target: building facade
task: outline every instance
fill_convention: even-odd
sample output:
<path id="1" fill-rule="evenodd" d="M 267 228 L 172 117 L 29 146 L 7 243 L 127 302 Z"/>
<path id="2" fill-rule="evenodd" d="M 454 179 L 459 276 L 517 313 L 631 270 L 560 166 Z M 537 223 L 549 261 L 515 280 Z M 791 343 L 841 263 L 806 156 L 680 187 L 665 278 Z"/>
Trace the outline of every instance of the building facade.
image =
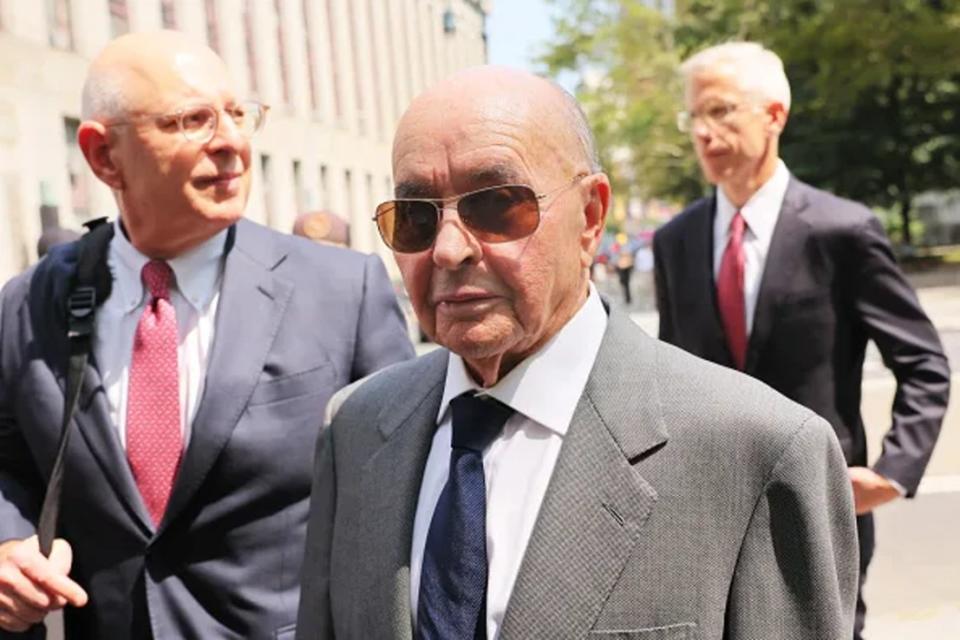
<path id="1" fill-rule="evenodd" d="M 126 32 L 165 28 L 178 29 L 206 42 L 223 56 L 241 94 L 271 105 L 267 124 L 254 141 L 254 182 L 247 217 L 289 232 L 298 213 L 319 209 L 330 210 L 350 221 L 351 246 L 363 252 L 383 252 L 371 219 L 376 203 L 392 195 L 390 152 L 396 122 L 414 95 L 456 69 L 486 62 L 485 19 L 489 3 L 476 0 L 0 0 L 0 284 L 36 259 L 36 241 L 44 229 L 57 225 L 78 230 L 87 218 L 117 215 L 112 195 L 89 171 L 76 142 L 83 79 L 90 61 L 107 41 Z"/>

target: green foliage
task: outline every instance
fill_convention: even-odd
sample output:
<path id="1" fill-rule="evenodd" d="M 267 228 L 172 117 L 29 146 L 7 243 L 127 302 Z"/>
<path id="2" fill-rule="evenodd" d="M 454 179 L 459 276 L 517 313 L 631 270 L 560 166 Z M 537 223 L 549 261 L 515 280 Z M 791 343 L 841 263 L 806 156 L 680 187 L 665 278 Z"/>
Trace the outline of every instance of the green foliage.
<path id="1" fill-rule="evenodd" d="M 960 182 L 960 0 L 677 0 L 677 15 L 670 19 L 634 0 L 552 0 L 558 10 L 557 37 L 542 59 L 548 73 L 575 72 L 581 79 L 578 93 L 595 127 L 603 157 L 618 187 L 630 186 L 637 195 L 687 201 L 703 190 L 690 143 L 673 126 L 674 113 L 682 107 L 677 67 L 682 59 L 705 46 L 736 39 L 757 40 L 778 53 L 784 60 L 793 91 L 793 103 L 780 154 L 799 177 L 819 186 L 878 207 L 895 207 L 906 223 L 913 195 L 925 190 L 951 188 Z"/>

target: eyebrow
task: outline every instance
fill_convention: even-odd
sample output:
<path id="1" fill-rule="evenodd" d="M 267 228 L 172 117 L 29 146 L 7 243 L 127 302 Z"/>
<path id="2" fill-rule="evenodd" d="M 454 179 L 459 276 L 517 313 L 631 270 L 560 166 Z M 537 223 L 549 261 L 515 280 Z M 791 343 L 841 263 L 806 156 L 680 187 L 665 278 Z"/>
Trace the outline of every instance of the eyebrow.
<path id="1" fill-rule="evenodd" d="M 471 172 L 466 180 L 469 187 L 461 192 L 466 193 L 479 189 L 510 184 L 525 184 L 529 181 L 520 175 L 514 168 L 506 164 L 496 164 Z M 403 199 L 439 199 L 436 188 L 430 181 L 414 179 L 398 183 L 395 188 L 395 197 Z"/>

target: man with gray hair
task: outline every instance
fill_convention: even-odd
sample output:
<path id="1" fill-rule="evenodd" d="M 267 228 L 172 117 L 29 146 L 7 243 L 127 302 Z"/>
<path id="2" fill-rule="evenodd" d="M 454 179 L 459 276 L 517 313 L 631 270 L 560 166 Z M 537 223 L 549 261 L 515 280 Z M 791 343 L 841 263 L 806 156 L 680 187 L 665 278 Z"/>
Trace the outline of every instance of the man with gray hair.
<path id="1" fill-rule="evenodd" d="M 874 549 L 873 510 L 888 501 L 915 494 L 938 435 L 949 395 L 949 369 L 937 334 L 898 267 L 880 222 L 866 207 L 813 188 L 792 176 L 778 154 L 778 141 L 786 123 L 791 104 L 790 87 L 779 56 L 756 43 L 736 42 L 705 49 L 682 64 L 687 110 L 679 114 L 678 125 L 692 137 L 703 174 L 717 187 L 713 196 L 694 203 L 656 233 L 654 243 L 660 338 L 709 360 L 746 372 L 827 419 L 836 433 L 847 462 L 858 515 L 861 586 Z M 864 426 L 859 412 L 863 360 L 868 339 L 874 341 L 897 380 L 891 427 L 884 439 L 882 453 L 869 468 Z M 854 638 L 859 638 L 864 625 L 865 606 L 859 597 Z"/>
<path id="2" fill-rule="evenodd" d="M 84 118 L 77 140 L 93 173 L 113 191 L 120 215 L 78 242 L 55 248 L 34 268 L 8 282 L 0 294 L 0 639 L 25 631 L 32 638 L 43 636 L 42 622 L 49 612 L 63 608 L 67 639 L 289 639 L 294 633 L 315 439 L 327 400 L 339 387 L 413 354 L 403 319 L 380 259 L 282 234 L 243 219 L 251 182 L 252 137 L 264 123 L 266 106 L 236 97 L 223 62 L 212 50 L 176 32 L 128 34 L 108 44 L 91 65 L 84 93 Z M 67 308 L 78 272 L 88 263 L 91 238 L 105 239 L 95 261 L 103 283 L 93 329 L 92 351 L 66 450 L 59 533 L 47 558 L 38 546 L 38 514 L 56 453 L 73 340 L 67 341 Z"/>
<path id="3" fill-rule="evenodd" d="M 596 165 L 589 130 L 577 105 L 555 84 L 517 70 L 483 67 L 458 72 L 415 99 L 400 121 L 392 152 L 397 198 L 380 204 L 375 217 L 383 240 L 392 249 L 422 328 L 443 348 L 385 370 L 351 390 L 318 443 L 297 638 L 455 639 L 597 638 L 847 640 L 852 629 L 856 576 L 854 515 L 841 452 L 826 422 L 765 386 L 645 336 L 627 317 L 602 299 L 589 281 L 589 268 L 601 238 L 611 195 L 609 181 Z"/>

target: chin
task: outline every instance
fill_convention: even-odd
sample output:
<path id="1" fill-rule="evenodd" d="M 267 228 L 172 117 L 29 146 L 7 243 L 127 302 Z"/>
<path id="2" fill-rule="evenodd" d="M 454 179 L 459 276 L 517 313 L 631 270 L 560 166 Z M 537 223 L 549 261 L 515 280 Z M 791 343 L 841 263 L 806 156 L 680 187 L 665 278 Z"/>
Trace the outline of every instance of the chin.
<path id="1" fill-rule="evenodd" d="M 522 337 L 519 326 L 499 318 L 493 318 L 475 323 L 455 323 L 449 326 L 437 326 L 435 341 L 442 346 L 468 360 L 476 360 L 490 358 L 505 353 L 514 347 Z"/>

